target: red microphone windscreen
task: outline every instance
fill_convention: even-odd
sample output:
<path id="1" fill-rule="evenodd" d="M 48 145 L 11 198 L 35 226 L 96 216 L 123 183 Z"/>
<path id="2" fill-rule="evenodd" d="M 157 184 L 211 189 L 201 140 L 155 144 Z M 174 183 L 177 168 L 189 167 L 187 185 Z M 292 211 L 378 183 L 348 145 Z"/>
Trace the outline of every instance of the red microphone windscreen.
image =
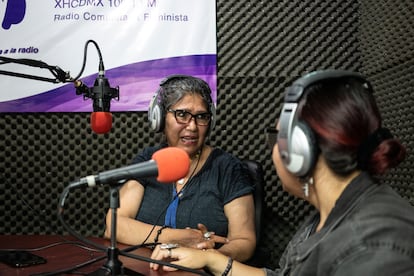
<path id="1" fill-rule="evenodd" d="M 188 154 L 182 149 L 175 147 L 169 147 L 159 150 L 152 155 L 152 159 L 156 161 L 158 169 L 158 174 L 157 181 L 167 183 L 176 181 L 186 176 L 189 170 L 190 164 L 190 160 Z"/>
<path id="2" fill-rule="evenodd" d="M 111 130 L 112 126 L 112 113 L 108 112 L 98 111 L 100 112 L 92 112 L 91 115 L 90 119 L 91 127 L 94 132 L 98 134 L 103 134 L 107 133 Z"/>

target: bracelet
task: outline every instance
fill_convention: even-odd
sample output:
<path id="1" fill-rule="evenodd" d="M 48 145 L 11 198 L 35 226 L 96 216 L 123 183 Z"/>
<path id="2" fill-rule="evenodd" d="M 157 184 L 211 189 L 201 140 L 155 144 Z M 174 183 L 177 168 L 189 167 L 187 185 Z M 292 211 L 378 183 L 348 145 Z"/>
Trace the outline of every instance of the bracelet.
<path id="1" fill-rule="evenodd" d="M 227 276 L 231 269 L 232 269 L 233 259 L 230 257 L 228 257 L 228 262 L 226 267 L 223 273 L 222 272 L 222 276 Z"/>
<path id="2" fill-rule="evenodd" d="M 158 228 L 157 233 L 154 239 L 154 244 L 156 245 L 158 242 L 159 237 L 161 233 L 164 229 L 168 227 L 169 226 L 164 225 L 159 229 Z"/>

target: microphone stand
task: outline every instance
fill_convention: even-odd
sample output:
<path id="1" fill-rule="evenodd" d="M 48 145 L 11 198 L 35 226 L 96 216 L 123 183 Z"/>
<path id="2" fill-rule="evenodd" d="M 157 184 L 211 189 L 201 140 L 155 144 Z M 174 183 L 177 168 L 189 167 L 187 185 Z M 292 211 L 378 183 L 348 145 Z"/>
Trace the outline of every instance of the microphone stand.
<path id="1" fill-rule="evenodd" d="M 110 195 L 111 223 L 111 244 L 108 248 L 98 243 L 96 243 L 91 240 L 86 239 L 71 228 L 65 221 L 63 215 L 65 202 L 71 189 L 79 187 L 83 187 L 83 182 L 78 181 L 72 183 L 65 187 L 59 198 L 58 211 L 58 217 L 64 228 L 72 235 L 81 241 L 94 247 L 107 252 L 107 261 L 100 269 L 85 275 L 94 276 L 114 276 L 116 275 L 141 276 L 145 275 L 127 268 L 124 268 L 122 263 L 118 258 L 119 255 L 123 255 L 126 257 L 135 259 L 146 262 L 154 262 L 160 264 L 165 265 L 196 274 L 203 275 L 210 275 L 200 271 L 177 265 L 167 262 L 154 260 L 152 259 L 137 255 L 130 254 L 119 250 L 116 245 L 116 234 L 117 210 L 120 206 L 119 193 L 119 186 L 123 180 L 116 183 L 118 184 L 110 184 Z M 76 268 L 65 270 L 65 273 L 74 271 Z M 127 252 L 131 251 L 133 247 L 131 247 L 126 249 Z M 56 274 L 47 274 L 50 275 L 58 275 Z M 62 273 L 58 272 L 59 276 Z"/>
<path id="2" fill-rule="evenodd" d="M 94 272 L 87 275 L 92 276 L 105 276 L 109 275 L 113 276 L 122 275 L 140 276 L 145 274 L 142 274 L 127 268 L 124 268 L 122 262 L 118 259 L 119 253 L 119 249 L 117 248 L 116 235 L 117 214 L 117 210 L 120 206 L 119 193 L 119 187 L 116 185 L 110 185 L 110 198 L 111 220 L 111 230 L 110 247 L 107 248 L 107 261 L 101 268 Z"/>

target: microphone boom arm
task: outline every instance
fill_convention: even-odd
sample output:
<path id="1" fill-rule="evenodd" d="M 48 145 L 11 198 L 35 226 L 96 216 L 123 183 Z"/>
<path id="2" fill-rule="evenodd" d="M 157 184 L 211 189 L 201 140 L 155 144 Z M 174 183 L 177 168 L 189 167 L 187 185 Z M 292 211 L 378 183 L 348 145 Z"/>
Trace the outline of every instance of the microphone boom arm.
<path id="1" fill-rule="evenodd" d="M 49 65 L 42 61 L 30 59 L 15 59 L 7 57 L 0 56 L 0 61 L 2 61 L 0 64 L 7 64 L 12 63 L 45 69 L 48 69 L 49 71 L 55 78 L 48 78 L 39 76 L 20 73 L 2 70 L 0 70 L 0 74 L 5 75 L 23 78 L 36 80 L 55 83 L 60 83 L 73 82 L 74 80 L 70 77 L 69 72 L 66 72 L 57 66 L 53 66 Z"/>

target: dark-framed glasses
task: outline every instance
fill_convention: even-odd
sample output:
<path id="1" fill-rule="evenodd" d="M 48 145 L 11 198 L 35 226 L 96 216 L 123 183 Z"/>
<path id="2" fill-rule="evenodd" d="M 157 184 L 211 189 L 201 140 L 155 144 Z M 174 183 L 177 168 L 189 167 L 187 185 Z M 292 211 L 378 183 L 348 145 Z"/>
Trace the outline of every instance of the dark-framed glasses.
<path id="1" fill-rule="evenodd" d="M 194 118 L 196 124 L 200 126 L 208 126 L 211 119 L 211 114 L 207 112 L 204 113 L 194 114 L 184 110 L 178 110 L 169 109 L 166 111 L 173 113 L 178 124 L 186 124 L 190 123 L 191 119 Z"/>
<path id="2" fill-rule="evenodd" d="M 265 132 L 267 140 L 268 146 L 271 148 L 269 149 L 273 149 L 274 145 L 278 142 L 277 141 L 279 130 L 274 127 L 269 127 L 265 129 Z"/>

